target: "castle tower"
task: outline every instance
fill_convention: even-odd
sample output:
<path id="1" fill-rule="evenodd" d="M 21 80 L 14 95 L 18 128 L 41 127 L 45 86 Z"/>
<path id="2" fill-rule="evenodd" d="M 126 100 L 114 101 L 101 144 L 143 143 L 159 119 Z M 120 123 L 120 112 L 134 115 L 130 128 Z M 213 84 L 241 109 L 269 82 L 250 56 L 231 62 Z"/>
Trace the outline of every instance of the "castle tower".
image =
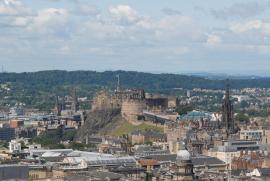
<path id="1" fill-rule="evenodd" d="M 226 86 L 226 90 L 225 97 L 223 101 L 222 110 L 222 127 L 225 128 L 228 134 L 234 133 L 234 121 L 233 104 L 230 98 L 229 81 L 227 80 Z"/>

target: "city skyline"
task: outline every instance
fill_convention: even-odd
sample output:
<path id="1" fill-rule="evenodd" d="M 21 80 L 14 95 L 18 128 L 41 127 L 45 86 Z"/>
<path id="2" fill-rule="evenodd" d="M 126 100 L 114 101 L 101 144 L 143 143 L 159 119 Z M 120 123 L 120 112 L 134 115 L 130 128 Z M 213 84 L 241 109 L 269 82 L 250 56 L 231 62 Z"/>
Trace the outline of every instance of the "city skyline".
<path id="1" fill-rule="evenodd" d="M 188 2 L 176 0 L 168 2 L 151 0 L 147 1 L 111 1 L 53 0 L 44 1 L 40 0 L 0 0 L 0 7 L 1 39 L 0 46 L 1 58 L 0 63 L 6 71 L 15 72 L 46 70 L 56 69 L 67 70 L 95 70 L 99 71 L 110 70 L 131 70 L 158 73 L 179 73 L 202 72 L 248 75 L 270 75 L 267 69 L 270 65 L 269 59 L 270 51 L 270 23 L 269 19 L 270 9 L 270 1 L 266 0 L 258 1 L 253 0 L 247 1 L 242 0 L 221 2 L 209 0 L 203 2 L 194 0 Z"/>

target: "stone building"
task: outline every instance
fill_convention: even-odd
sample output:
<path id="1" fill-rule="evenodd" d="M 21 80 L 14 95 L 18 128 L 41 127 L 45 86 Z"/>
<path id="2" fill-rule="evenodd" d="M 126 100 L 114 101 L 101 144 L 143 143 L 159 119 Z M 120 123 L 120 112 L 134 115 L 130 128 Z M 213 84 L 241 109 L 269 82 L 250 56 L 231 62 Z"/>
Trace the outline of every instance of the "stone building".
<path id="1" fill-rule="evenodd" d="M 121 111 L 121 115 L 127 120 L 135 121 L 139 119 L 139 117 L 143 115 L 143 111 L 146 107 L 146 105 L 145 101 L 141 100 L 127 99 L 122 102 Z"/>
<path id="2" fill-rule="evenodd" d="M 269 144 L 270 142 L 270 130 L 263 130 L 262 140 L 262 144 Z"/>
<path id="3" fill-rule="evenodd" d="M 180 125 L 176 123 L 172 124 L 169 124 L 164 126 L 164 133 L 166 134 L 167 140 L 169 146 L 168 150 L 169 149 L 171 153 L 177 153 L 179 150 L 181 146 L 180 140 L 181 141 L 182 141 L 187 138 L 187 134 L 188 130 L 184 125 Z"/>
<path id="4" fill-rule="evenodd" d="M 98 92 L 93 99 L 92 104 L 92 110 L 115 109 L 121 109 L 121 115 L 129 121 L 134 121 L 138 120 L 143 117 L 143 110 L 146 110 L 156 112 L 161 112 L 167 110 L 171 105 L 176 107 L 177 103 L 177 99 L 176 98 L 158 95 L 145 93 L 143 89 L 126 89 L 124 90 L 117 90 L 113 92 L 103 90 Z"/>
<path id="5" fill-rule="evenodd" d="M 240 134 L 240 139 L 243 140 L 256 140 L 261 141 L 263 136 L 263 132 L 265 132 L 261 129 L 246 129 L 248 130 L 241 129 Z"/>
<path id="6" fill-rule="evenodd" d="M 160 133 L 155 131 L 148 130 L 144 131 L 140 130 L 136 130 L 131 133 L 131 140 L 132 144 L 143 144 L 149 142 L 166 142 L 167 138 L 166 140 L 166 135 L 164 133 Z"/>
<path id="7" fill-rule="evenodd" d="M 194 180 L 193 166 L 191 154 L 186 149 L 182 147 L 177 153 L 176 162 L 175 173 L 174 178 L 175 176 L 174 180 L 185 181 L 190 181 Z"/>
<path id="8" fill-rule="evenodd" d="M 145 169 L 145 170 L 149 172 L 155 169 L 158 169 L 160 166 L 159 162 L 157 160 L 149 159 L 140 159 L 138 162 L 141 167 Z"/>
<path id="9" fill-rule="evenodd" d="M 41 165 L 34 165 L 29 167 L 29 178 L 32 180 L 39 180 L 52 178 L 53 174 L 52 169 L 52 167 L 48 167 Z"/>
<path id="10" fill-rule="evenodd" d="M 121 108 L 121 103 L 122 105 L 121 99 L 117 99 L 117 97 L 110 93 L 110 92 L 102 90 L 103 91 L 99 91 L 93 99 L 92 104 L 92 110 L 99 110 L 108 109 Z"/>
<path id="11" fill-rule="evenodd" d="M 168 107 L 169 100 L 168 97 L 162 96 L 158 94 L 147 94 L 146 97 L 147 110 L 150 110 L 154 112 L 162 112 L 162 111 L 167 109 Z"/>
<path id="12" fill-rule="evenodd" d="M 264 161 L 264 157 L 257 152 L 240 151 L 240 156 L 238 157 L 233 158 L 231 165 L 232 169 L 235 170 L 252 170 L 256 168 L 262 168 L 263 163 Z"/>
<path id="13" fill-rule="evenodd" d="M 178 141 L 184 139 L 182 138 L 186 138 L 187 133 L 188 129 L 183 125 L 180 125 L 176 123 L 172 124 L 168 124 L 164 126 L 164 132 L 167 136 L 167 140 L 168 142 L 173 141 Z"/>

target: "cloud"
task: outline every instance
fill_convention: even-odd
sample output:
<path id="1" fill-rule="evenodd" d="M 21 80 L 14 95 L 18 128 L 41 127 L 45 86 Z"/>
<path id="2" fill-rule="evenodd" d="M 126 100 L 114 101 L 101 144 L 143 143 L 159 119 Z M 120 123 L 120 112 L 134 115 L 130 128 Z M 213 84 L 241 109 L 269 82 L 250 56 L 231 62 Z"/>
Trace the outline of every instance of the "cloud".
<path id="1" fill-rule="evenodd" d="M 124 24 L 128 24 L 136 22 L 139 20 L 138 12 L 129 6 L 127 5 L 116 5 L 118 6 L 113 6 L 109 8 L 109 12 L 111 13 L 112 17 L 116 19 L 118 21 Z"/>
<path id="2" fill-rule="evenodd" d="M 27 15 L 31 15 L 32 13 L 30 9 L 25 7 L 21 2 L 22 1 L 14 0 L 0 0 L 0 15 L 3 16 L 18 16 L 22 15 L 26 16 Z"/>
<path id="3" fill-rule="evenodd" d="M 33 31 L 44 32 L 52 30 L 61 29 L 67 23 L 68 19 L 68 11 L 64 9 L 50 8 L 46 8 L 48 9 L 43 9 L 38 11 L 36 16 L 32 17 L 30 21 L 32 21 L 31 22 L 27 28 L 28 30 Z"/>
<path id="4" fill-rule="evenodd" d="M 190 48 L 188 47 L 178 47 L 174 49 L 174 53 L 180 55 L 185 54 L 190 52 Z"/>
<path id="5" fill-rule="evenodd" d="M 31 21 L 30 18 L 24 17 L 16 17 L 13 23 L 14 26 L 22 27 L 26 27 L 30 22 Z"/>
<path id="6" fill-rule="evenodd" d="M 236 23 L 232 24 L 229 28 L 232 32 L 237 33 L 246 33 L 251 32 L 249 33 L 255 32 L 266 35 L 270 35 L 270 23 L 260 20 L 253 20 L 242 23 Z"/>
<path id="7" fill-rule="evenodd" d="M 4 4 L 9 5 L 21 6 L 22 4 L 20 1 L 16 0 L 3 0 Z"/>
<path id="8" fill-rule="evenodd" d="M 145 70 L 154 69 L 170 70 L 189 65 L 192 69 L 196 63 L 197 68 L 212 66 L 209 62 L 215 62 L 220 67 L 221 59 L 234 61 L 241 59 L 246 62 L 246 58 L 255 56 L 257 61 L 268 60 L 270 49 L 270 22 L 259 17 L 251 18 L 261 13 L 257 10 L 253 10 L 253 8 L 266 11 L 261 2 L 252 3 L 248 2 L 242 8 L 240 2 L 223 9 L 213 10 L 213 14 L 216 18 L 229 20 L 225 23 L 214 20 L 204 19 L 206 14 L 202 17 L 202 11 L 207 10 L 193 9 L 187 14 L 171 7 L 160 9 L 163 13 L 156 15 L 149 12 L 140 12 L 140 3 L 137 9 L 130 5 L 117 4 L 113 3 L 91 4 L 85 0 L 51 0 L 45 3 L 41 0 L 20 1 L 16 0 L 0 0 L 0 52 L 3 56 L 3 64 L 11 60 L 15 60 L 28 69 L 34 63 L 37 68 L 43 66 L 54 67 L 57 61 L 61 62 L 56 67 L 63 68 L 63 64 L 69 62 L 71 69 L 88 67 L 89 69 L 98 67 L 102 69 L 111 68 L 111 65 L 118 68 L 126 68 L 129 63 L 131 69 L 139 69 L 138 63 L 149 65 Z M 15 67 L 13 62 L 8 64 Z M 28 59 L 30 63 L 26 65 Z"/>
<path id="9" fill-rule="evenodd" d="M 157 19 L 138 15 L 139 17 L 136 22 L 130 21 L 128 25 L 125 23 L 120 23 L 117 21 L 110 21 L 111 17 L 105 17 L 93 19 L 88 19 L 88 21 L 82 24 L 78 30 L 78 37 L 83 37 L 90 42 L 95 42 L 106 41 L 106 44 L 114 44 L 114 47 L 119 48 L 119 46 L 139 46 L 143 47 L 148 46 L 165 46 L 169 45 L 180 46 L 184 46 L 183 44 L 189 43 L 193 41 L 196 41 L 201 38 L 202 34 L 201 28 L 191 17 L 176 15 L 178 16 L 168 16 Z M 89 40 L 93 39 L 93 41 Z"/>
<path id="10" fill-rule="evenodd" d="M 33 52 L 39 52 L 45 49 L 49 53 L 57 54 L 57 49 L 61 53 L 67 55 L 73 54 L 80 51 L 83 54 L 96 54 L 104 56 L 111 55 L 115 55 L 132 50 L 142 52 L 148 54 L 154 50 L 165 49 L 161 54 L 171 53 L 177 55 L 188 54 L 191 50 L 189 46 L 190 41 L 197 41 L 202 36 L 201 27 L 192 17 L 181 15 L 175 11 L 168 16 L 159 17 L 159 18 L 143 15 L 129 5 L 115 5 L 108 8 L 108 13 L 99 11 L 97 7 L 81 1 L 76 2 L 74 6 L 79 7 L 75 12 L 73 8 L 55 7 L 51 6 L 36 9 L 32 9 L 21 3 L 16 3 L 9 1 L 8 5 L 4 4 L 1 5 L 17 9 L 29 9 L 32 14 L 26 15 L 17 11 L 16 15 L 6 16 L 7 20 L 0 19 L 0 24 L 6 24 L 15 28 L 10 29 L 8 36 L 4 37 L 10 45 L 14 51 Z"/>
<path id="11" fill-rule="evenodd" d="M 25 6 L 21 1 L 17 0 L 0 0 L 0 22 L 1 26 L 7 28 L 11 28 L 26 27 L 30 22 L 34 15 L 35 16 L 36 15 L 34 11 L 30 8 Z"/>
<path id="12" fill-rule="evenodd" d="M 217 35 L 210 34 L 210 36 L 209 34 L 207 40 L 206 44 L 207 46 L 214 47 L 218 46 L 222 41 L 221 37 Z"/>
<path id="13" fill-rule="evenodd" d="M 247 50 L 251 51 L 255 53 L 258 53 L 262 55 L 270 55 L 270 45 L 246 45 L 243 47 Z"/>
<path id="14" fill-rule="evenodd" d="M 205 47 L 208 50 L 212 52 L 219 52 L 219 54 L 226 53 L 228 56 L 237 55 L 241 57 L 248 55 L 251 56 L 268 56 L 270 53 L 270 42 L 269 33 L 268 28 L 263 28 L 266 23 L 262 21 L 252 20 L 254 21 L 250 21 L 243 23 L 234 24 L 232 25 L 228 25 L 227 29 L 225 29 L 213 32 L 207 36 Z"/>
<path id="15" fill-rule="evenodd" d="M 247 18 L 255 16 L 260 14 L 266 10 L 269 6 L 269 4 L 264 3 L 260 3 L 253 1 L 248 1 L 250 2 L 236 3 L 234 4 L 229 7 L 223 8 L 224 9 L 212 10 L 211 12 L 214 17 L 218 19 L 225 20 L 229 19 L 242 18 Z"/>
<path id="16" fill-rule="evenodd" d="M 72 12 L 75 14 L 81 16 L 95 16 L 99 14 L 100 14 L 100 10 L 95 6 L 90 4 L 84 3 L 83 4 L 78 2 L 76 7 L 74 11 Z"/>
<path id="17" fill-rule="evenodd" d="M 174 15 L 175 16 L 170 16 L 164 17 L 159 20 L 155 23 L 154 30 L 155 28 L 156 35 L 158 38 L 163 39 L 172 40 L 176 38 L 182 38 L 182 42 L 187 40 L 192 41 L 199 39 L 202 34 L 202 27 L 192 18 L 188 16 Z"/>
<path id="18" fill-rule="evenodd" d="M 170 16 L 171 15 L 181 15 L 182 14 L 181 11 L 175 9 L 167 8 L 163 8 L 162 11 L 163 13 Z"/>

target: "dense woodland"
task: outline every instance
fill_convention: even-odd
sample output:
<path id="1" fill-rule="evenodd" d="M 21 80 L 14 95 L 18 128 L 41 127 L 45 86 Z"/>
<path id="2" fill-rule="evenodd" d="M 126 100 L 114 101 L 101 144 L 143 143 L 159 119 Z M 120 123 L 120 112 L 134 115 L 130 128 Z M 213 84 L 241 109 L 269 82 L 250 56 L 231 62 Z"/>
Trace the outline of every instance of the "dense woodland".
<path id="1" fill-rule="evenodd" d="M 60 96 L 71 95 L 72 89 L 76 88 L 78 96 L 91 98 L 97 90 L 104 88 L 115 89 L 117 82 L 117 75 L 120 76 L 121 87 L 128 88 L 142 88 L 149 92 L 157 92 L 165 94 L 173 94 L 176 88 L 190 89 L 195 88 L 218 89 L 224 89 L 226 76 L 223 80 L 221 79 L 209 79 L 201 77 L 176 74 L 156 74 L 128 71 L 107 71 L 103 72 L 89 71 L 65 71 L 56 70 L 52 71 L 46 71 L 22 73 L 0 73 L 0 105 L 2 108 L 14 105 L 17 101 L 25 104 L 29 107 L 49 111 L 54 105 L 56 95 Z M 229 81 L 232 88 L 244 88 L 248 87 L 265 88 L 270 88 L 270 78 L 237 79 L 235 77 Z M 86 109 L 89 108 L 89 104 L 87 103 L 81 106 Z"/>
<path id="2" fill-rule="evenodd" d="M 103 86 L 114 87 L 117 81 L 116 76 L 120 74 L 121 84 L 126 87 L 138 87 L 143 88 L 149 90 L 154 90 L 174 88 L 185 88 L 189 89 L 194 88 L 222 89 L 224 88 L 225 80 L 220 80 L 208 79 L 196 76 L 191 76 L 176 74 L 155 74 L 138 72 L 130 71 L 107 71 L 103 72 L 89 71 L 60 71 L 56 70 L 54 71 L 42 71 L 38 72 L 18 73 L 0 73 L 0 83 L 5 83 L 9 82 L 16 83 L 23 85 L 26 87 L 31 87 L 35 88 L 37 87 L 50 90 L 49 89 L 54 86 L 71 85 L 82 85 Z M 230 82 L 232 88 L 260 87 L 269 88 L 270 86 L 270 78 L 264 78 L 242 79 L 238 79 L 234 77 Z"/>

